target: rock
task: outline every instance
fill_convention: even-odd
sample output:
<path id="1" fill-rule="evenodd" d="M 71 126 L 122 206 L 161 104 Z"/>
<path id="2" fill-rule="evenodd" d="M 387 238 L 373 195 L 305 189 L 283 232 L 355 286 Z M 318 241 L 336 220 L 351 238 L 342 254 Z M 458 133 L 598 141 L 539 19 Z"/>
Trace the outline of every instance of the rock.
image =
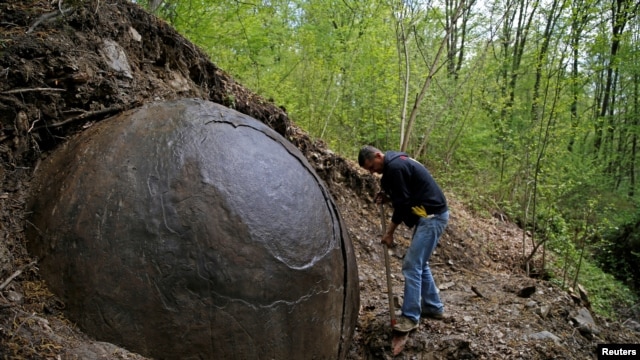
<path id="1" fill-rule="evenodd" d="M 537 313 L 543 318 L 543 319 L 547 317 L 550 311 L 551 307 L 552 306 L 546 305 L 541 305 L 538 309 Z"/>
<path id="2" fill-rule="evenodd" d="M 587 296 L 582 293 L 582 291 L 579 291 L 579 294 L 576 294 L 573 288 L 569 287 L 567 291 L 568 291 L 569 295 L 575 304 L 578 305 L 583 306 L 583 305 L 587 306 L 588 304 L 584 302 L 584 298 Z"/>
<path id="3" fill-rule="evenodd" d="M 582 285 L 578 284 L 578 289 L 580 298 L 584 305 L 585 306 L 588 308 L 590 307 L 590 301 L 588 296 L 588 292 L 587 292 Z"/>
<path id="4" fill-rule="evenodd" d="M 530 297 L 531 295 L 535 293 L 536 289 L 536 287 L 534 286 L 528 286 L 521 289 L 517 292 L 517 296 L 519 297 L 526 298 Z"/>
<path id="5" fill-rule="evenodd" d="M 295 358 L 301 354 L 311 358 L 344 359 L 356 325 L 360 297 L 354 251 L 330 194 L 300 152 L 286 140 L 261 122 L 214 103 L 198 100 L 180 100 L 151 104 L 100 122 L 67 142 L 42 163 L 34 177 L 33 192 L 28 207 L 32 211 L 27 235 L 31 252 L 38 257 L 42 277 L 65 304 L 66 315 L 91 336 L 153 358 L 172 359 L 200 358 L 277 359 Z"/>
<path id="6" fill-rule="evenodd" d="M 132 71 L 125 51 L 117 42 L 107 39 L 103 41 L 102 53 L 110 68 L 118 73 L 122 74 L 125 78 L 133 79 Z"/>
<path id="7" fill-rule="evenodd" d="M 7 292 L 6 296 L 7 300 L 8 300 L 14 303 L 21 303 L 24 301 L 24 297 L 21 293 L 11 290 Z"/>
<path id="8" fill-rule="evenodd" d="M 540 331 L 542 332 L 534 333 L 529 335 L 529 338 L 536 340 L 539 340 L 550 339 L 557 343 L 561 341 L 561 339 L 552 333 L 548 331 Z"/>
<path id="9" fill-rule="evenodd" d="M 637 332 L 640 332 L 640 323 L 630 319 L 629 319 L 624 322 L 623 321 L 623 326 L 625 326 L 627 328 Z"/>
<path id="10" fill-rule="evenodd" d="M 450 281 L 445 283 L 438 286 L 439 291 L 440 290 L 446 290 L 454 286 L 456 282 Z"/>
<path id="11" fill-rule="evenodd" d="M 443 337 L 441 341 L 444 348 L 443 353 L 447 355 L 447 358 L 460 359 L 476 359 L 477 357 L 470 348 L 471 342 L 463 337 L 455 335 Z"/>
<path id="12" fill-rule="evenodd" d="M 600 332 L 595 322 L 588 309 L 584 308 L 580 308 L 577 313 L 571 316 L 571 319 L 575 327 L 577 327 L 581 334 L 587 336 L 596 335 Z"/>
<path id="13" fill-rule="evenodd" d="M 142 40 L 142 38 L 138 31 L 134 28 L 132 27 L 128 27 L 129 33 L 132 39 L 137 42 L 141 42 Z"/>

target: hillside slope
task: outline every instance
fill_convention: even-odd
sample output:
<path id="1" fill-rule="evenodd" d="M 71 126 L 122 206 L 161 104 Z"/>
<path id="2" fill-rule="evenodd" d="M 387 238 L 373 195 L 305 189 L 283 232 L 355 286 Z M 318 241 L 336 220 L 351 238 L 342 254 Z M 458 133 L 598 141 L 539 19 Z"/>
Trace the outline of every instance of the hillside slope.
<path id="1" fill-rule="evenodd" d="M 211 62 L 206 55 L 164 23 L 127 1 L 84 1 L 81 5 L 69 6 L 63 1 L 0 1 L 0 163 L 0 354 L 3 359 L 119 359 L 145 359 L 117 346 L 91 339 L 76 328 L 61 314 L 65 305 L 55 298 L 40 279 L 37 264 L 24 247 L 25 200 L 29 193 L 30 177 L 39 160 L 69 136 L 117 113 L 151 101 L 190 97 L 203 98 L 226 105 L 264 122 L 283 135 L 299 148 L 327 184 L 347 226 L 356 251 L 360 278 L 361 309 L 349 359 L 391 359 L 389 318 L 383 255 L 379 240 L 381 231 L 379 211 L 371 201 L 377 189 L 377 179 L 307 135 L 290 121 L 285 111 L 243 87 Z M 517 265 L 525 235 L 514 224 L 496 219 L 476 219 L 452 194 L 448 194 L 452 213 L 450 224 L 433 258 L 432 265 L 450 319 L 443 322 L 423 320 L 418 331 L 412 333 L 404 351 L 398 358 L 411 359 L 581 359 L 594 358 L 597 343 L 640 343 L 640 335 L 617 322 L 595 316 L 592 324 L 583 318 L 590 313 L 584 303 L 548 282 L 526 278 Z M 401 258 L 410 240 L 410 230 L 402 227 L 392 251 L 393 294 L 402 294 Z M 536 290 L 528 297 L 518 296 L 519 291 L 534 286 Z"/>

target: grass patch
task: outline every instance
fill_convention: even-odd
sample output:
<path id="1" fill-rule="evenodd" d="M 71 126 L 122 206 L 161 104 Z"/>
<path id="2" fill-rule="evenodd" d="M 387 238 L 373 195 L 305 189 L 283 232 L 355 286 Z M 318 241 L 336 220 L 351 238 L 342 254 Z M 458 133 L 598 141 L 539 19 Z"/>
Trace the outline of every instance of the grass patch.
<path id="1" fill-rule="evenodd" d="M 592 262 L 587 259 L 583 259 L 577 282 L 587 290 L 589 299 L 593 311 L 599 315 L 614 320 L 620 320 L 626 310 L 638 304 L 639 298 L 631 289 L 612 275 L 606 273 Z M 575 276 L 575 268 L 570 266 L 568 278 L 571 278 L 564 285 L 566 289 L 572 285 L 572 280 Z M 561 277 L 550 280 L 556 284 L 562 286 L 562 280 Z M 563 264 L 557 261 L 554 265 L 556 271 L 563 268 Z M 558 274 L 562 273 L 561 269 Z"/>

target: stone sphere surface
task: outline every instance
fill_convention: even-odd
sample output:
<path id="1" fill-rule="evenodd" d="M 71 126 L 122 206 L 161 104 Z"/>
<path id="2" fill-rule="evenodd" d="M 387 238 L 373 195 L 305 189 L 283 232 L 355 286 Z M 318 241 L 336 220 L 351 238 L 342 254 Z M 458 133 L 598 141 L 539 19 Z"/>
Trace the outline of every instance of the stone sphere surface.
<path id="1" fill-rule="evenodd" d="M 99 123 L 68 141 L 44 160 L 35 173 L 28 208 L 31 213 L 27 230 L 29 249 L 39 260 L 40 271 L 54 293 L 65 303 L 67 316 L 91 336 L 157 359 L 291 359 L 295 358 L 344 359 L 355 328 L 359 302 L 357 270 L 353 248 L 333 200 L 320 179 L 297 148 L 261 122 L 223 106 L 203 100 L 185 99 L 150 104 Z"/>

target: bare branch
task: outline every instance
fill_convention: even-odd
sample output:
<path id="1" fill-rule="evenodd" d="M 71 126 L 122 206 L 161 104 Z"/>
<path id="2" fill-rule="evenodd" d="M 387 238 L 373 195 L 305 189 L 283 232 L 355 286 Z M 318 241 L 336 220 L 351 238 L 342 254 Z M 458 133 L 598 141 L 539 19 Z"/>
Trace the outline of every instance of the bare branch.
<path id="1" fill-rule="evenodd" d="M 1 284 L 0 285 L 0 290 L 4 289 L 10 282 L 18 276 L 26 269 L 36 264 L 38 262 L 34 261 L 24 266 L 16 271 L 10 276 Z"/>
<path id="2" fill-rule="evenodd" d="M 30 92 L 43 92 L 47 91 L 62 92 L 66 91 L 66 89 L 56 88 L 25 88 L 21 89 L 15 89 L 2 92 L 2 94 L 12 94 Z"/>

